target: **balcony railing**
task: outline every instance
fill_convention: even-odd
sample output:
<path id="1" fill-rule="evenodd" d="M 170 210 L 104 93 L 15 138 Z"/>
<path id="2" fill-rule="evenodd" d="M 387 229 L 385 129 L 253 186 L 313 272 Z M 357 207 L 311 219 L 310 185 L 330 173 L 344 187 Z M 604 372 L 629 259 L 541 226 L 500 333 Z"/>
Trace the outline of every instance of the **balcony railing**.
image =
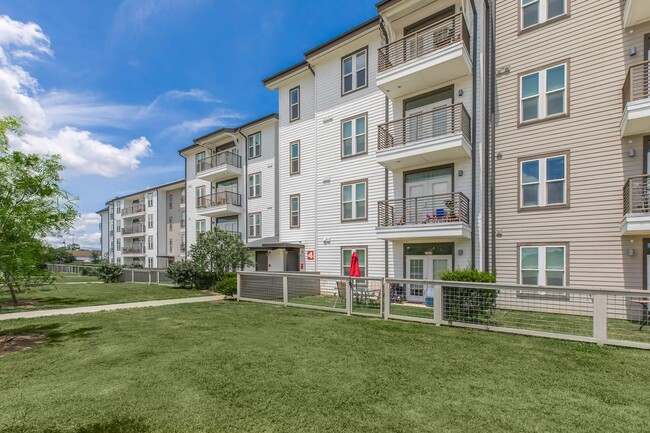
<path id="1" fill-rule="evenodd" d="M 121 210 L 121 215 L 124 216 L 144 212 L 145 210 L 145 204 L 141 203 L 128 208 L 125 208 Z"/>
<path id="2" fill-rule="evenodd" d="M 435 23 L 403 38 L 383 46 L 378 49 L 378 70 L 380 73 L 408 62 L 439 50 L 458 42 L 464 43 L 467 50 L 469 51 L 469 44 L 470 38 L 468 28 L 461 12 L 454 16 Z"/>
<path id="3" fill-rule="evenodd" d="M 463 222 L 469 224 L 469 200 L 463 193 L 455 192 L 450 193 L 428 196 L 381 201 L 378 203 L 379 227 L 387 227 L 409 225 L 436 224 L 456 222 Z"/>
<path id="4" fill-rule="evenodd" d="M 225 165 L 231 165 L 241 169 L 241 162 L 242 160 L 240 155 L 230 151 L 223 151 L 225 152 L 220 152 L 197 162 L 197 166 L 196 169 L 197 173 L 211 169 L 217 167 Z"/>
<path id="5" fill-rule="evenodd" d="M 623 193 L 624 195 L 624 215 L 636 213 L 650 213 L 650 175 L 643 175 L 629 178 L 625 184 Z"/>
<path id="6" fill-rule="evenodd" d="M 203 196 L 197 198 L 197 208 L 200 209 L 212 208 L 218 206 L 231 204 L 229 205 L 241 206 L 241 194 L 230 191 L 217 191 L 215 193 Z"/>
<path id="7" fill-rule="evenodd" d="M 122 248 L 122 254 L 144 254 L 145 250 L 144 245 L 143 246 L 127 247 Z"/>
<path id="8" fill-rule="evenodd" d="M 122 228 L 121 232 L 123 235 L 132 234 L 137 234 L 144 233 L 145 231 L 145 226 L 142 224 L 137 224 L 139 225 L 134 225 L 130 227 L 126 227 Z"/>
<path id="9" fill-rule="evenodd" d="M 650 98 L 650 61 L 646 61 L 644 62 L 630 67 L 623 87 L 623 110 L 629 102 Z"/>
<path id="10" fill-rule="evenodd" d="M 400 146 L 426 139 L 433 139 L 452 134 L 462 134 L 467 140 L 471 142 L 471 119 L 467 111 L 462 103 L 452 105 L 433 109 L 433 110 L 379 125 L 378 140 L 378 150 Z"/>

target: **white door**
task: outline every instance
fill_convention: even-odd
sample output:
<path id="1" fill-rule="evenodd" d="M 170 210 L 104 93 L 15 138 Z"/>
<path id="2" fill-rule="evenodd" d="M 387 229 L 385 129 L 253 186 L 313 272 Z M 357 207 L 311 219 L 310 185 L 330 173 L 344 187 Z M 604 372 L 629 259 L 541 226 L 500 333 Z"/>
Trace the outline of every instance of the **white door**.
<path id="1" fill-rule="evenodd" d="M 418 224 L 430 221 L 436 217 L 436 212 L 445 212 L 445 202 L 450 198 L 446 195 L 451 192 L 451 179 L 447 178 L 433 178 L 422 181 L 406 183 L 406 189 L 407 197 L 405 212 L 404 224 Z"/>
<path id="2" fill-rule="evenodd" d="M 425 139 L 429 139 L 447 134 L 451 132 L 450 111 L 441 108 L 452 104 L 451 98 L 445 100 L 436 102 L 405 111 L 406 125 L 406 139 L 407 143 L 412 143 Z"/>
<path id="3" fill-rule="evenodd" d="M 231 233 L 237 232 L 238 222 L 237 220 L 233 220 L 229 221 L 220 222 L 216 225 L 221 229 Z"/>
<path id="4" fill-rule="evenodd" d="M 407 256 L 406 260 L 407 272 L 407 279 L 439 280 L 441 271 L 451 269 L 452 260 L 452 256 L 436 255 L 424 255 L 420 256 Z M 410 302 L 424 302 L 424 293 L 425 285 L 421 284 L 407 284 L 406 300 Z"/>

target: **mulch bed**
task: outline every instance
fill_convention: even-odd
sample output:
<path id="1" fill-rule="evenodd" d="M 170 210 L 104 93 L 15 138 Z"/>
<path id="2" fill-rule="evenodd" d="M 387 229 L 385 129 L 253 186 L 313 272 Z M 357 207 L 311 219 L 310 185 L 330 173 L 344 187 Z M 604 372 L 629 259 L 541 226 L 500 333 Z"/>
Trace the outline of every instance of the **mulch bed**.
<path id="1" fill-rule="evenodd" d="M 17 352 L 25 350 L 45 344 L 47 341 L 46 335 L 35 333 L 33 334 L 0 335 L 0 357 L 9 353 Z"/>

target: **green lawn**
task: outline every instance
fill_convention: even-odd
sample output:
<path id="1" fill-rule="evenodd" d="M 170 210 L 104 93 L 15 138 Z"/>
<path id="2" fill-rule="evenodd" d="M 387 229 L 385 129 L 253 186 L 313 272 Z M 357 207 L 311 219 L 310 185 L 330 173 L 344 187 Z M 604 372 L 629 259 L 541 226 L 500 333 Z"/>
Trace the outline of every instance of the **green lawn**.
<path id="1" fill-rule="evenodd" d="M 56 282 L 63 283 L 87 282 L 97 282 L 99 281 L 97 277 L 88 275 L 73 274 L 65 273 L 53 273 L 56 279 Z"/>
<path id="2" fill-rule="evenodd" d="M 64 308 L 97 305 L 167 299 L 183 298 L 197 296 L 206 296 L 203 292 L 192 291 L 166 286 L 126 283 L 110 284 L 89 284 L 85 283 L 73 284 L 59 284 L 58 282 L 51 285 L 32 287 L 18 294 L 20 305 L 16 308 L 10 304 L 10 295 L 4 288 L 0 295 L 0 314 L 16 312 L 58 308 Z"/>
<path id="3" fill-rule="evenodd" d="M 346 316 L 338 314 L 249 303 L 224 302 L 173 306 L 5 322 L 0 322 L 0 332 L 45 333 L 50 340 L 48 345 L 0 357 L 0 432 L 120 432 L 319 432 L 647 432 L 650 401 L 650 352 L 429 325 Z"/>

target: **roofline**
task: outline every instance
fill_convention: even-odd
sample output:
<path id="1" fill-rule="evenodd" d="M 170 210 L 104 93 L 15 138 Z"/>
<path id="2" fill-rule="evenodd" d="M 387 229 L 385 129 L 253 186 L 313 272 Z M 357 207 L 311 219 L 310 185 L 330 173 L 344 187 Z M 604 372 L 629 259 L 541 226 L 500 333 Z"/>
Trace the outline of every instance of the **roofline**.
<path id="1" fill-rule="evenodd" d="M 186 180 L 184 179 L 181 179 L 152 187 L 125 195 L 116 197 L 105 203 L 108 204 L 118 200 L 136 195 L 147 192 L 168 187 L 177 184 L 181 184 L 181 183 L 185 184 Z"/>
<path id="2" fill-rule="evenodd" d="M 108 206 L 96 212 L 98 214 L 102 213 L 107 212 L 109 211 L 109 207 Z"/>
<path id="3" fill-rule="evenodd" d="M 249 122 L 235 128 L 222 128 L 204 135 L 193 140 L 193 144 L 178 151 L 178 153 L 182 155 L 182 153 L 192 149 L 200 145 L 196 142 L 217 134 L 224 133 L 229 133 L 234 134 L 243 129 L 253 126 L 253 125 L 267 121 L 271 119 L 279 119 L 278 113 L 272 113 L 267 115 Z"/>
<path id="4" fill-rule="evenodd" d="M 275 81 L 286 76 L 303 68 L 308 69 L 308 61 L 304 60 L 287 68 L 267 78 L 262 80 L 262 82 L 265 87 L 269 85 L 270 83 Z"/>
<path id="5" fill-rule="evenodd" d="M 349 30 L 322 44 L 304 53 L 305 58 L 309 58 L 321 53 L 326 50 L 333 46 L 338 44 L 343 41 L 355 36 L 374 26 L 379 24 L 380 20 L 380 16 L 376 16 L 366 21 Z"/>
<path id="6" fill-rule="evenodd" d="M 380 11 L 389 7 L 393 4 L 396 3 L 400 2 L 402 0 L 384 0 L 380 1 L 375 5 L 378 11 Z"/>

